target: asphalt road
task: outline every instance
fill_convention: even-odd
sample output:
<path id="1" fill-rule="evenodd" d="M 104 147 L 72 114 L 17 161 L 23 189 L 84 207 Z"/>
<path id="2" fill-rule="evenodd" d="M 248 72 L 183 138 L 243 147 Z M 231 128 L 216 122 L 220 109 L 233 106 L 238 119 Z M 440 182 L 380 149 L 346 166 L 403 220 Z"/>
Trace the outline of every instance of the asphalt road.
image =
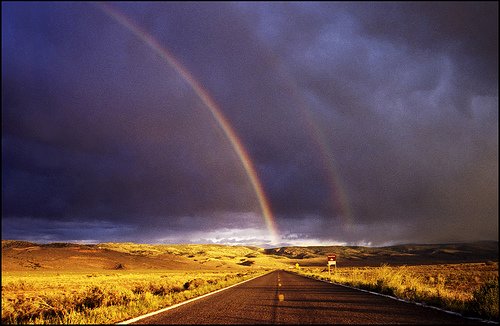
<path id="1" fill-rule="evenodd" d="M 433 309 L 403 302 L 336 285 L 314 280 L 283 271 L 276 271 L 240 285 L 190 303 L 138 321 L 137 324 L 439 324 L 467 324 L 486 325 L 483 323 Z M 284 295 L 284 300 L 280 302 L 280 295 Z"/>

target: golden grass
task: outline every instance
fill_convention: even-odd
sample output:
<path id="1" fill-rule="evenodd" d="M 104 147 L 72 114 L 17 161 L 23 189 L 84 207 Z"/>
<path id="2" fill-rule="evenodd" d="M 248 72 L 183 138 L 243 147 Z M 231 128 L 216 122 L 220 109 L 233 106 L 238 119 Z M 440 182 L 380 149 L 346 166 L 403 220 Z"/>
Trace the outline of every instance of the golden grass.
<path id="1" fill-rule="evenodd" d="M 103 324 L 114 323 L 141 315 L 239 282 L 265 272 L 264 270 L 250 270 L 234 272 L 224 271 L 147 271 L 115 271 L 91 273 L 87 272 L 7 272 L 2 274 L 2 324 Z"/>
<path id="2" fill-rule="evenodd" d="M 475 263 L 405 266 L 393 267 L 385 265 L 378 267 L 339 267 L 329 275 L 325 268 L 306 268 L 296 272 L 304 275 L 348 285 L 394 296 L 411 301 L 420 302 L 461 313 L 466 315 L 498 320 L 499 316 L 498 302 L 498 262 L 494 263 Z"/>
<path id="3" fill-rule="evenodd" d="M 191 256 L 203 255 L 213 257 L 229 257 L 244 256 L 248 254 L 256 254 L 263 249 L 254 247 L 240 246 L 234 246 L 211 244 L 157 244 L 159 245 L 151 244 L 121 243 L 102 243 L 97 246 L 104 249 L 108 249 L 121 252 L 144 255 L 145 254 L 155 256 L 165 253 L 186 256 L 193 255 Z"/>
<path id="4" fill-rule="evenodd" d="M 419 266 L 338 268 L 336 274 L 330 277 L 323 271 L 324 267 L 306 267 L 307 263 L 321 264 L 325 256 L 318 257 L 317 250 L 331 250 L 323 248 L 300 248 L 265 250 L 257 247 L 189 244 L 185 245 L 157 245 L 126 243 L 103 243 L 96 245 L 57 244 L 41 245 L 2 240 L 2 324 L 32 323 L 71 324 L 113 323 L 163 308 L 196 296 L 222 288 L 273 269 L 288 269 L 298 262 L 303 268 L 301 272 L 316 277 L 365 288 L 469 314 L 498 320 L 498 263 L 482 264 L 456 264 Z M 379 260 L 363 259 L 373 257 L 359 249 L 345 248 L 345 255 L 350 254 L 349 259 L 360 258 L 354 263 L 373 264 Z M 428 256 L 411 255 L 418 261 L 426 261 Z M 391 254 L 389 258 L 398 263 L 397 256 Z M 346 258 L 346 263 L 353 263 Z"/>

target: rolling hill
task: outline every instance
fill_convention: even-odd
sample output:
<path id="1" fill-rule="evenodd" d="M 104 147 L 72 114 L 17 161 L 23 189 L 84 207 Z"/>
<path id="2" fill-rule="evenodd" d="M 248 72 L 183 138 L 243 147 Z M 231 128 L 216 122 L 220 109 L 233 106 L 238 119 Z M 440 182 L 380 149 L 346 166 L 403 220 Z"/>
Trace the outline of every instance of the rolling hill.
<path id="1" fill-rule="evenodd" d="M 101 270 L 126 269 L 130 270 L 151 269 L 185 270 L 236 269 L 245 268 L 249 266 L 268 267 L 284 267 L 281 261 L 288 260 L 284 257 L 266 254 L 261 249 L 255 247 L 193 244 L 185 245 L 158 245 L 127 243 L 108 243 L 92 244 L 58 243 L 41 244 L 24 241 L 8 240 L 2 240 L 2 271 L 43 270 L 49 271 L 66 270 Z"/>
<path id="2" fill-rule="evenodd" d="M 378 266 L 382 264 L 401 265 L 440 264 L 498 261 L 498 241 L 449 244 L 412 244 L 382 247 L 336 246 L 286 247 L 267 249 L 248 246 L 233 246 L 206 244 L 170 245 L 164 244 L 110 243 L 91 244 L 57 243 L 41 244 L 24 241 L 10 240 L 2 240 L 2 271 L 17 271 L 42 270 L 46 271 L 71 270 L 79 271 L 94 270 L 112 270 L 125 269 L 130 270 L 157 269 L 180 270 L 262 268 L 289 268 L 298 263 L 302 266 L 321 266 L 326 264 L 326 254 L 336 253 L 338 266 Z"/>
<path id="3" fill-rule="evenodd" d="M 498 241 L 482 241 L 482 242 L 442 244 L 411 244 L 381 247 L 345 246 L 322 246 L 300 247 L 284 247 L 264 250 L 266 253 L 286 257 L 290 259 L 295 260 L 306 266 L 320 266 L 326 264 L 326 256 L 331 253 L 335 253 L 337 257 L 337 264 L 340 266 L 378 266 L 382 264 L 395 265 L 447 264 L 452 263 L 470 263 L 477 262 L 498 261 Z"/>

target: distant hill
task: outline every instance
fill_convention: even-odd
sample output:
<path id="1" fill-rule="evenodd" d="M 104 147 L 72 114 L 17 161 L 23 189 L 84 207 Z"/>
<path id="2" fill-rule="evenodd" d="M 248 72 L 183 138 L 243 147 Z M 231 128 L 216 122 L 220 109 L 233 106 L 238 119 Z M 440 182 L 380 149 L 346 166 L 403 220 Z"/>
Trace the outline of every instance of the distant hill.
<path id="1" fill-rule="evenodd" d="M 47 271 L 70 270 L 111 270 L 126 269 L 130 270 L 153 269 L 175 270 L 265 268 L 287 268 L 298 263 L 302 266 L 325 266 L 326 256 L 331 253 L 336 253 L 338 266 L 378 266 L 382 264 L 397 265 L 414 265 L 498 261 L 498 241 L 449 244 L 412 244 L 383 247 L 337 246 L 285 247 L 266 249 L 248 246 L 234 246 L 207 244 L 169 245 L 138 244 L 134 243 L 111 243 L 89 244 L 59 243 L 39 244 L 25 241 L 11 240 L 2 240 L 2 271 L 43 270 Z"/>
<path id="2" fill-rule="evenodd" d="M 293 260 L 302 261 L 302 265 L 324 265 L 327 255 L 332 253 L 336 254 L 338 266 L 379 266 L 380 264 L 399 265 L 410 265 L 455 263 L 497 261 L 499 252 L 498 241 L 480 241 L 482 242 L 442 244 L 411 244 L 380 247 L 344 246 L 322 246 L 300 247 L 285 247 L 269 249 L 264 250 L 267 254 L 280 255 Z"/>

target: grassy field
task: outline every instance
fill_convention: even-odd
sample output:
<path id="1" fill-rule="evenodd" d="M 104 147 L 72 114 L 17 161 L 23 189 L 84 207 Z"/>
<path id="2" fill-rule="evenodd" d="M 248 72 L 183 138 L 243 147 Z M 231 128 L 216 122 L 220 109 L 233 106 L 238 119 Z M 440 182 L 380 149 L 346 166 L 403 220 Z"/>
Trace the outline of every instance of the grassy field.
<path id="1" fill-rule="evenodd" d="M 325 268 L 304 268 L 297 272 L 304 275 L 394 296 L 406 300 L 425 303 L 434 306 L 461 313 L 467 316 L 472 316 L 499 321 L 499 301 L 498 262 L 474 263 L 405 266 L 355 267 L 339 267 L 329 275 Z"/>
<path id="2" fill-rule="evenodd" d="M 22 324 L 26 323 L 45 324 L 105 324 L 114 323 L 141 315 L 236 283 L 263 273 L 263 270 L 251 270 L 235 272 L 225 271 L 115 271 L 91 273 L 85 272 L 8 272 L 2 274 L 2 324 Z"/>
<path id="3" fill-rule="evenodd" d="M 332 246 L 328 247 L 286 247 L 267 249 L 248 246 L 230 246 L 206 244 L 159 244 L 111 243 L 89 244 L 59 243 L 42 244 L 13 240 L 2 240 L 2 324 L 9 324 L 108 324 L 132 318 L 227 286 L 274 269 L 290 270 L 299 262 L 303 274 L 394 295 L 409 300 L 422 302 L 471 315 L 498 320 L 498 242 L 486 242 L 466 244 L 421 245 L 405 245 L 381 248 Z M 339 266 L 336 274 L 329 277 L 325 272 L 326 254 L 336 252 Z M 379 266 L 388 262 L 391 266 Z"/>

